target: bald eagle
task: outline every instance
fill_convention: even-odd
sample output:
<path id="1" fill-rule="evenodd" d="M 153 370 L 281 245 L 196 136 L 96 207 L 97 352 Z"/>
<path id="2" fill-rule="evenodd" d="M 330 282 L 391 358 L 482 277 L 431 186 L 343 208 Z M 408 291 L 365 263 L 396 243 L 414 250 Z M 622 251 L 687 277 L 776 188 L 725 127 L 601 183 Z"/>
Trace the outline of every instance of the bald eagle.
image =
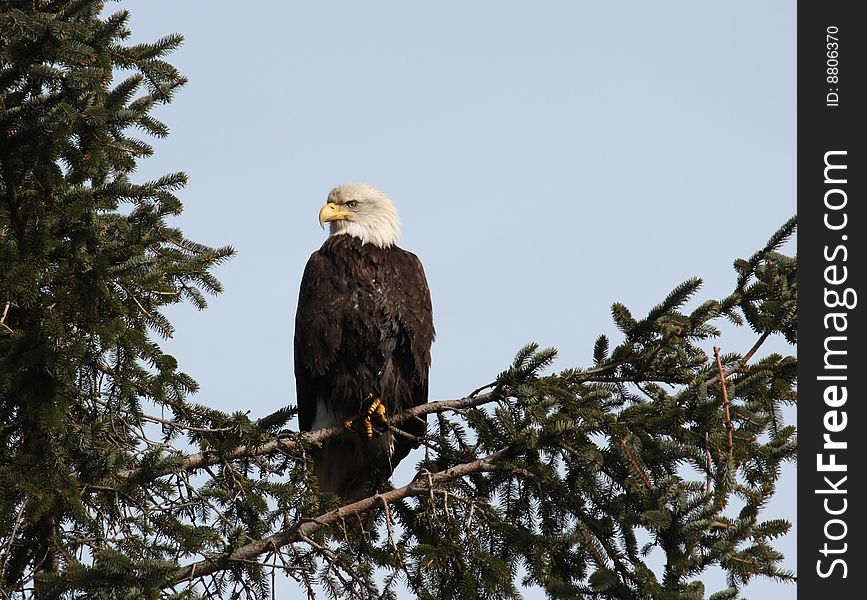
<path id="1" fill-rule="evenodd" d="M 333 188 L 319 214 L 320 226 L 330 225 L 330 235 L 320 249 L 311 255 L 302 277 L 295 323 L 294 360 L 300 428 L 304 431 L 339 426 L 347 431 L 327 441 L 314 457 L 314 468 L 321 488 L 351 502 L 371 494 L 391 475 L 395 467 L 417 443 L 414 439 L 387 430 L 389 416 L 427 401 L 431 345 L 434 338 L 430 293 L 421 262 L 416 255 L 398 247 L 399 217 L 393 203 L 381 192 L 363 184 L 346 184 Z M 420 418 L 403 422 L 399 429 L 415 437 L 422 435 L 426 425 Z"/>

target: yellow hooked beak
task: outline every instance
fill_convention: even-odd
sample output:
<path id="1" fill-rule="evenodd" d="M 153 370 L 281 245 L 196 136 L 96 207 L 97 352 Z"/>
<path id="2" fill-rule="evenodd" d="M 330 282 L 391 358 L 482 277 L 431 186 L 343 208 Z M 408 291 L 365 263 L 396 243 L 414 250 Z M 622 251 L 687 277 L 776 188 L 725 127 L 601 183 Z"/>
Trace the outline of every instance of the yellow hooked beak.
<path id="1" fill-rule="evenodd" d="M 333 202 L 330 202 L 321 208 L 319 215 L 319 220 L 320 226 L 324 229 L 325 223 L 335 221 L 348 219 L 352 214 L 352 212 L 344 209 L 339 205 Z"/>

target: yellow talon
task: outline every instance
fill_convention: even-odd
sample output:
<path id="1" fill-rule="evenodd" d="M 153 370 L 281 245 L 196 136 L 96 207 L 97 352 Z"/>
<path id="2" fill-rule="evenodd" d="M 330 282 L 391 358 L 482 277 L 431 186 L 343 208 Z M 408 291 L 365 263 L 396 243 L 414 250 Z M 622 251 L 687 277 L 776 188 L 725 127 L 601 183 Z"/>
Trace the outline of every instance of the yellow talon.
<path id="1" fill-rule="evenodd" d="M 388 420 L 386 410 L 384 404 L 380 403 L 377 407 L 375 413 L 380 421 L 383 425 L 387 424 Z"/>
<path id="2" fill-rule="evenodd" d="M 367 414 L 370 415 L 375 412 L 379 413 L 380 411 L 384 412 L 384 407 L 383 407 L 381 399 L 377 397 L 374 397 L 373 400 L 367 410 Z"/>
<path id="3" fill-rule="evenodd" d="M 345 429 L 349 431 L 358 431 L 357 424 L 363 424 L 364 428 L 364 433 L 368 439 L 374 438 L 374 431 L 373 418 L 376 418 L 378 425 L 382 426 L 386 426 L 388 422 L 386 407 L 381 399 L 370 394 L 371 403 L 363 413 L 355 415 L 344 420 L 343 424 Z"/>

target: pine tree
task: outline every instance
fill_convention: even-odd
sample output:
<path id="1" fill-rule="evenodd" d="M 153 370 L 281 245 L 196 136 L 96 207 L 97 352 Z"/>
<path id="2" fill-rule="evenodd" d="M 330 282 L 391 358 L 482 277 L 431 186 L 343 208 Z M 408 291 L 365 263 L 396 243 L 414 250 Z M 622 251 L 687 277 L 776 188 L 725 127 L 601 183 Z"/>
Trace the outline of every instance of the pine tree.
<path id="1" fill-rule="evenodd" d="M 592 366 L 551 372 L 555 351 L 529 344 L 495 380 L 461 399 L 435 401 L 391 418 L 396 432 L 405 419 L 429 416 L 424 456 L 411 483 L 346 506 L 317 492 L 308 451 L 339 431 L 289 432 L 294 406 L 252 420 L 244 413 L 227 414 L 191 402 L 196 384 L 158 344 L 173 332 L 162 307 L 185 301 L 204 309 L 206 295 L 221 291 L 211 270 L 234 252 L 189 241 L 169 222 L 182 208 L 176 194 L 187 178 L 179 172 L 143 184 L 132 181 L 136 162 L 153 151 L 133 130 L 162 138 L 168 129 L 149 114 L 156 104 L 167 103 L 186 80 L 163 58 L 182 41 L 173 35 L 151 44 L 127 45 L 126 11 L 103 17 L 103 1 L 0 2 L 0 416 L 0 589 L 5 597 L 122 598 L 269 597 L 275 573 L 287 576 L 311 598 L 316 589 L 336 598 L 395 598 L 402 587 L 422 598 L 520 598 L 522 584 L 538 584 L 553 598 L 668 599 L 736 598 L 742 585 L 757 576 L 791 580 L 772 541 L 791 527 L 785 520 L 761 520 L 761 510 L 773 495 L 782 463 L 795 457 L 795 429 L 781 417 L 781 406 L 795 402 L 796 358 L 758 352 L 771 336 L 796 343 L 796 261 L 776 251 L 796 230 L 791 219 L 752 258 L 735 261 L 735 289 L 723 299 L 696 302 L 701 280 L 684 281 L 641 319 L 620 303 L 612 305 L 616 342 L 603 334 L 594 342 Z M 709 351 L 703 345 L 720 335 L 719 323 L 751 327 L 756 343 L 742 353 Z M 710 594 L 700 575 L 716 564 L 726 571 L 730 588 Z M 648 554 L 662 556 L 662 570 L 652 569 Z"/>
<path id="2" fill-rule="evenodd" d="M 209 269 L 232 254 L 232 248 L 213 249 L 187 240 L 166 221 L 182 209 L 175 192 L 186 184 L 186 175 L 177 172 L 140 185 L 129 179 L 138 159 L 152 154 L 151 146 L 129 134 L 135 128 L 158 138 L 167 135 L 166 126 L 148 114 L 156 104 L 169 102 L 185 79 L 161 58 L 182 42 L 180 36 L 170 36 L 153 44 L 125 46 L 127 14 L 121 12 L 101 19 L 102 1 L 0 3 L 0 257 L 0 403 L 0 530 L 3 540 L 2 582 L 5 589 L 71 589 L 136 581 L 146 590 L 172 566 L 179 535 L 195 535 L 196 528 L 181 524 L 171 515 L 131 515 L 133 507 L 153 505 L 167 483 L 153 480 L 116 486 L 118 470 L 160 459 L 160 448 L 141 444 L 142 404 L 170 407 L 178 413 L 195 410 L 185 400 L 196 385 L 153 340 L 173 333 L 161 307 L 186 300 L 204 309 L 203 292 L 216 293 L 221 288 Z M 84 554 L 92 563 L 85 576 L 78 558 Z M 141 545 L 146 535 L 172 541 Z M 94 541 L 121 538 L 117 546 Z M 131 581 L 124 572 L 132 567 L 137 573 Z M 129 74 L 114 84 L 121 72 Z"/>

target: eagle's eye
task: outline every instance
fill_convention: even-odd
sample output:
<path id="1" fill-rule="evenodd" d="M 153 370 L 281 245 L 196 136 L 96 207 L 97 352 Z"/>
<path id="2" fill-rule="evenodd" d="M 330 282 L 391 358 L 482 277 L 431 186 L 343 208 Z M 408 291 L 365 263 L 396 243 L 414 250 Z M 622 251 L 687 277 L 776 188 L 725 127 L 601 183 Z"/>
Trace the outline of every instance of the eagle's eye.
<path id="1" fill-rule="evenodd" d="M 346 203 L 346 205 L 350 208 L 354 208 L 358 205 L 358 201 L 354 200 L 351 200 Z"/>

